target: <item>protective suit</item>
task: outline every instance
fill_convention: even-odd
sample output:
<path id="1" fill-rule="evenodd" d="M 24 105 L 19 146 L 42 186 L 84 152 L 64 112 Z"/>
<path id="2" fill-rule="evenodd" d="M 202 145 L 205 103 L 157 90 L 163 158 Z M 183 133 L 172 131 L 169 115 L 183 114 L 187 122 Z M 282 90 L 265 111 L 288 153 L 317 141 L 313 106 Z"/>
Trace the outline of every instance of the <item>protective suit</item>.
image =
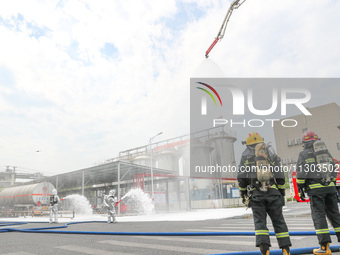
<path id="1" fill-rule="evenodd" d="M 50 196 L 50 200 L 49 213 L 50 213 L 49 218 L 49 222 L 52 223 L 53 221 L 53 216 L 54 218 L 54 223 L 58 223 L 58 204 L 60 200 L 58 195 L 57 194 L 57 190 L 53 188 L 52 193 Z"/>
<path id="2" fill-rule="evenodd" d="M 115 193 L 115 191 L 114 189 L 109 192 L 109 195 L 105 195 L 104 197 L 104 201 L 103 202 L 104 206 L 107 210 L 108 216 L 108 223 L 115 223 L 117 222 L 116 219 L 115 205 L 117 202 L 117 197 L 114 197 Z"/>
<path id="3" fill-rule="evenodd" d="M 333 159 L 328 150 L 324 152 L 328 159 L 328 177 L 329 181 L 324 177 L 327 172 L 318 161 L 315 149 L 315 143 L 320 140 L 317 135 L 312 131 L 308 130 L 303 134 L 302 139 L 304 150 L 300 152 L 297 165 L 297 184 L 300 198 L 304 201 L 305 197 L 305 192 L 307 192 L 310 199 L 310 204 L 312 217 L 320 248 L 313 251 L 314 254 L 331 254 L 331 250 L 329 248 L 329 243 L 331 243 L 331 239 L 328 227 L 326 216 L 332 224 L 338 240 L 340 243 L 340 216 L 338 206 L 336 184 L 336 173 Z"/>
<path id="4" fill-rule="evenodd" d="M 256 247 L 260 247 L 261 254 L 265 255 L 269 254 L 270 241 L 266 218 L 268 214 L 272 221 L 278 243 L 284 255 L 289 255 L 291 244 L 287 226 L 281 210 L 284 205 L 285 186 L 285 177 L 283 171 L 272 171 L 273 167 L 280 167 L 280 159 L 276 154 L 273 148 L 269 145 L 263 143 L 263 139 L 258 133 L 252 132 L 248 136 L 246 142 L 247 147 L 243 153 L 241 159 L 237 178 L 238 178 L 240 193 L 243 203 L 250 207 L 253 212 L 256 240 Z M 263 162 L 266 162 L 267 172 L 261 172 Z M 257 152 L 262 151 L 262 154 Z"/>

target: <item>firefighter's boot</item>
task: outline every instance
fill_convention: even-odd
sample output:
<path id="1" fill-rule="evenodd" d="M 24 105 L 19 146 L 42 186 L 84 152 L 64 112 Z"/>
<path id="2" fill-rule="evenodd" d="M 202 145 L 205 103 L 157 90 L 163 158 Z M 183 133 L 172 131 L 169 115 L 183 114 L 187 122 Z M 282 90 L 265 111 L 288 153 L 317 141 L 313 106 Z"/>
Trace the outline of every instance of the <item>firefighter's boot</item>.
<path id="1" fill-rule="evenodd" d="M 282 254 L 285 255 L 290 255 L 290 250 L 288 246 L 287 247 L 283 247 L 282 250 Z"/>
<path id="2" fill-rule="evenodd" d="M 260 246 L 261 255 L 269 255 L 270 253 L 269 249 L 269 245 L 267 244 L 260 244 L 259 248 Z"/>
<path id="3" fill-rule="evenodd" d="M 324 243 L 326 244 L 321 244 L 319 249 L 314 249 L 313 252 L 315 254 L 332 254 L 331 250 L 329 248 L 329 243 Z"/>

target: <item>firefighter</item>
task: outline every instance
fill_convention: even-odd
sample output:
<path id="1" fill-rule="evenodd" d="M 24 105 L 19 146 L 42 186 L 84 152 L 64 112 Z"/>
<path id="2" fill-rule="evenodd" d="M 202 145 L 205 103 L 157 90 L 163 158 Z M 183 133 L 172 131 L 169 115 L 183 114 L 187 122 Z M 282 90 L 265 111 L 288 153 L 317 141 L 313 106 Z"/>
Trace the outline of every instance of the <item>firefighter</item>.
<path id="1" fill-rule="evenodd" d="M 338 206 L 336 184 L 336 175 L 337 175 L 333 158 L 326 148 L 323 142 L 319 141 L 318 135 L 308 129 L 302 136 L 302 141 L 304 149 L 300 152 L 297 164 L 297 182 L 299 193 L 301 200 L 305 201 L 305 193 L 306 191 L 310 199 L 310 204 L 312 217 L 320 248 L 312 250 L 314 254 L 332 254 L 329 245 L 331 242 L 331 238 L 329 232 L 326 216 L 326 214 L 334 229 L 339 242 L 340 240 L 340 216 Z M 325 162 L 320 162 L 320 157 L 326 160 L 328 165 L 327 171 L 323 171 Z M 321 153 L 318 148 L 322 148 Z"/>
<path id="2" fill-rule="evenodd" d="M 339 204 L 340 202 L 340 186 L 336 186 L 337 194 L 337 198 Z"/>
<path id="3" fill-rule="evenodd" d="M 104 198 L 104 206 L 107 210 L 108 216 L 108 223 L 116 223 L 116 217 L 115 206 L 117 202 L 117 198 L 113 195 L 115 195 L 115 190 L 113 189 L 109 191 L 109 195 L 105 195 Z"/>
<path id="4" fill-rule="evenodd" d="M 51 194 L 50 196 L 50 200 L 49 213 L 50 211 L 49 219 L 49 223 L 53 223 L 53 215 L 54 217 L 54 223 L 58 223 L 58 204 L 60 201 L 59 196 L 57 194 L 57 190 L 55 189 L 53 189 Z"/>
<path id="5" fill-rule="evenodd" d="M 239 188 L 243 203 L 252 208 L 255 227 L 256 243 L 256 247 L 260 247 L 261 254 L 268 255 L 270 244 L 269 232 L 267 225 L 266 218 L 268 214 L 271 219 L 279 246 L 282 249 L 283 255 L 290 255 L 290 248 L 291 244 L 287 226 L 281 209 L 284 205 L 285 187 L 285 177 L 283 172 L 279 171 L 272 171 L 274 167 L 281 169 L 280 164 L 281 159 L 276 154 L 273 148 L 269 145 L 264 144 L 263 138 L 257 132 L 250 132 L 246 140 L 246 148 L 242 155 L 238 175 Z M 267 178 L 259 177 L 258 172 L 261 167 L 257 167 L 258 163 L 264 160 L 265 158 L 270 165 Z M 260 155 L 257 150 L 265 147 L 265 155 Z M 262 183 L 259 181 L 258 177 L 261 179 Z"/>

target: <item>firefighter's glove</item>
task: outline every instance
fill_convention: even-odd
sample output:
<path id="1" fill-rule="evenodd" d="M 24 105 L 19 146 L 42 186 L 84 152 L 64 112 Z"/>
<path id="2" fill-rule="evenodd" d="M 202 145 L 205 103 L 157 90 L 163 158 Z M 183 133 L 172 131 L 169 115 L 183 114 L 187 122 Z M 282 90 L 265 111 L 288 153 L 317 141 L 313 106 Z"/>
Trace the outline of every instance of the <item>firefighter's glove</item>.
<path id="1" fill-rule="evenodd" d="M 301 186 L 298 190 L 299 192 L 299 196 L 301 200 L 305 202 L 305 193 L 303 188 Z"/>
<path id="2" fill-rule="evenodd" d="M 245 204 L 247 200 L 248 196 L 247 191 L 241 191 L 241 195 L 240 193 L 242 199 L 242 203 Z"/>

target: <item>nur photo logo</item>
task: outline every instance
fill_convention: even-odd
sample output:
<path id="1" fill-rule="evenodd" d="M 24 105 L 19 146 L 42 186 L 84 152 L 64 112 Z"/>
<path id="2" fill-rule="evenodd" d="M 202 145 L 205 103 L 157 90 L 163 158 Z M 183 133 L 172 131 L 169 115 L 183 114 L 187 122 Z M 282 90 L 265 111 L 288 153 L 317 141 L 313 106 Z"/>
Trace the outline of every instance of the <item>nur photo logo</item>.
<path id="1" fill-rule="evenodd" d="M 216 90 L 211 86 L 205 83 L 201 82 L 197 82 L 197 83 L 206 87 L 212 91 L 217 97 L 219 101 L 221 106 L 222 106 L 222 102 L 220 97 Z M 207 100 L 205 96 L 202 96 L 201 113 L 202 115 L 206 115 L 207 111 Z M 196 88 L 201 90 L 205 92 L 211 97 L 217 107 L 217 103 L 212 93 L 208 90 L 204 88 L 200 87 L 196 87 Z"/>

